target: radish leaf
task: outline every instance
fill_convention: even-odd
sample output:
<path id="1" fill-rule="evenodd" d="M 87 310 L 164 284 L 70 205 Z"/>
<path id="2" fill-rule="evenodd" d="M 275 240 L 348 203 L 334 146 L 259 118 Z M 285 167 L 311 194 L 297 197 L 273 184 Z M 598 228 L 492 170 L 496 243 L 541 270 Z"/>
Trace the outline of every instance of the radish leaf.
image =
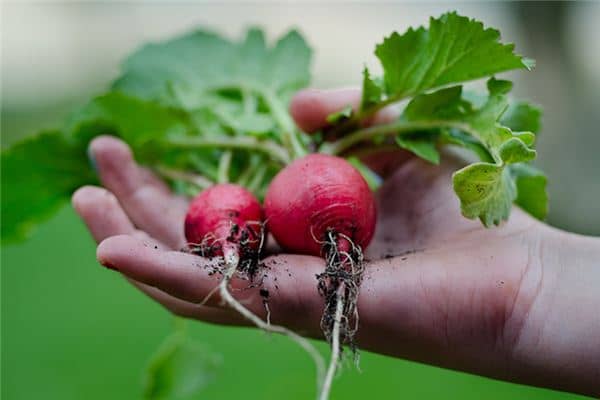
<path id="1" fill-rule="evenodd" d="M 166 339 L 151 359 L 144 377 L 144 398 L 150 400 L 174 399 L 187 398 L 192 395 L 200 392 L 215 379 L 217 371 L 221 363 L 221 357 L 211 352 L 203 346 L 191 339 L 186 332 L 176 330 Z"/>
<path id="2" fill-rule="evenodd" d="M 530 165 L 522 163 L 510 165 L 509 169 L 516 182 L 518 196 L 515 201 L 520 207 L 536 218 L 540 219 L 544 219 L 548 212 L 548 198 L 546 190 L 547 179 L 545 175 L 539 170 Z"/>
<path id="3" fill-rule="evenodd" d="M 431 18 L 429 28 L 410 29 L 402 35 L 394 32 L 376 47 L 375 53 L 383 66 L 385 89 L 387 96 L 399 99 L 418 94 L 431 89 L 451 84 L 487 77 L 500 72 L 522 68 L 531 69 L 534 65 L 533 61 L 513 53 L 514 45 L 499 43 L 500 33 L 496 30 L 484 27 L 481 22 L 451 12 L 443 15 L 439 18 Z"/>
<path id="4" fill-rule="evenodd" d="M 2 176 L 1 180 L 2 196 L 2 214 L 1 234 L 2 242 L 23 240 L 35 225 L 49 218 L 70 197 L 70 193 L 82 185 L 95 182 L 95 177 L 86 155 L 85 146 L 66 137 L 60 131 L 44 131 L 36 136 L 28 138 L 1 152 Z"/>

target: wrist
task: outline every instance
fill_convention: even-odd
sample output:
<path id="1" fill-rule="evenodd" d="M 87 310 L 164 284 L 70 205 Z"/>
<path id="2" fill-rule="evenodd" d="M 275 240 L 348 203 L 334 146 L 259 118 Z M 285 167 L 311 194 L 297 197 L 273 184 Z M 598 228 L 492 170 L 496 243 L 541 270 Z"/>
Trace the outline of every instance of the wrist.
<path id="1" fill-rule="evenodd" d="M 530 256 L 531 261 L 523 278 L 523 285 L 535 285 L 535 299 L 530 305 L 522 326 L 513 346 L 511 356 L 514 366 L 514 375 L 519 376 L 519 380 L 538 385 L 590 395 L 600 395 L 600 284 L 600 239 L 573 234 L 548 227 L 544 227 L 541 231 L 538 242 L 532 248 Z"/>

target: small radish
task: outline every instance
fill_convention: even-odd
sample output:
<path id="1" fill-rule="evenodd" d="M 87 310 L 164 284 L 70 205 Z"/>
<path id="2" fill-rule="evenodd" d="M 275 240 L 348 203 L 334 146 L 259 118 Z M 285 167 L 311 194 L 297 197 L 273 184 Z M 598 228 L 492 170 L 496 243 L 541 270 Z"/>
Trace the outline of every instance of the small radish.
<path id="1" fill-rule="evenodd" d="M 328 398 L 331 384 L 337 365 L 341 349 L 340 339 L 355 350 L 354 337 L 358 327 L 358 316 L 356 304 L 363 271 L 362 249 L 367 247 L 373 236 L 376 223 L 376 209 L 374 197 L 365 180 L 353 166 L 341 158 L 322 154 L 311 154 L 293 162 L 275 176 L 268 189 L 265 199 L 265 213 L 268 227 L 277 241 L 284 249 L 299 253 L 324 256 L 326 263 L 325 271 L 318 276 L 318 289 L 325 299 L 325 308 L 320 325 L 332 348 L 331 361 L 320 394 L 320 399 Z"/>
<path id="2" fill-rule="evenodd" d="M 262 207 L 254 195 L 240 185 L 221 183 L 204 190 L 191 201 L 185 220 L 185 235 L 192 252 L 208 258 L 223 256 L 225 263 L 222 281 L 206 298 L 202 304 L 218 289 L 221 297 L 229 306 L 263 330 L 288 336 L 308 352 L 314 360 L 317 371 L 317 383 L 322 380 L 324 365 L 320 354 L 308 340 L 285 327 L 274 325 L 264 321 L 238 302 L 229 292 L 229 285 L 236 271 L 244 273 L 251 279 L 258 266 L 258 262 L 265 236 Z"/>
<path id="3" fill-rule="evenodd" d="M 262 225 L 263 215 L 261 206 L 257 199 L 249 191 L 238 185 L 225 183 L 213 186 L 203 191 L 197 196 L 192 201 L 185 219 L 185 235 L 189 244 L 204 256 L 223 256 L 228 265 L 238 264 L 240 257 L 246 262 L 253 252 L 257 259 L 259 248 L 262 242 Z"/>

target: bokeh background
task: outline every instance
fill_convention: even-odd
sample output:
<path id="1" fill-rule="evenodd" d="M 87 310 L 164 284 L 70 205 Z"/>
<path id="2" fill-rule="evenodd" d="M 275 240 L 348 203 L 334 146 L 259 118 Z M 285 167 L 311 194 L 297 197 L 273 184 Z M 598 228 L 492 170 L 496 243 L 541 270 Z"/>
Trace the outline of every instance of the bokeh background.
<path id="1" fill-rule="evenodd" d="M 149 2 L 2 3 L 1 102 L 1 138 L 3 147 L 41 128 L 59 126 L 72 107 L 102 90 L 117 75 L 122 58 L 147 40 L 159 40 L 201 24 L 236 39 L 249 25 L 261 25 L 272 39 L 293 26 L 300 29 L 314 48 L 313 87 L 356 86 L 364 63 L 374 67 L 373 45 L 392 31 L 426 23 L 428 17 L 453 9 L 500 29 L 504 40 L 516 42 L 518 51 L 537 60 L 537 70 L 505 75 L 516 82 L 515 95 L 533 100 L 544 107 L 543 131 L 538 140 L 539 166 L 549 174 L 551 206 L 549 224 L 580 233 L 600 235 L 600 94 L 600 2 L 510 2 L 424 3 L 390 2 L 236 3 L 226 2 L 170 3 Z M 171 329 L 172 319 L 163 309 L 129 287 L 121 277 L 96 265 L 94 242 L 68 206 L 36 232 L 28 242 L 1 248 L 1 394 L 3 399 L 141 399 L 142 372 L 151 355 Z M 214 378 L 193 399 L 311 399 L 315 383 L 309 359 L 292 344 L 249 329 L 229 328 L 193 323 L 190 331 L 207 352 L 221 359 Z M 516 399 L 575 399 L 579 396 L 506 383 L 371 354 L 363 353 L 360 373 L 349 365 L 334 385 L 333 399 L 377 398 Z"/>

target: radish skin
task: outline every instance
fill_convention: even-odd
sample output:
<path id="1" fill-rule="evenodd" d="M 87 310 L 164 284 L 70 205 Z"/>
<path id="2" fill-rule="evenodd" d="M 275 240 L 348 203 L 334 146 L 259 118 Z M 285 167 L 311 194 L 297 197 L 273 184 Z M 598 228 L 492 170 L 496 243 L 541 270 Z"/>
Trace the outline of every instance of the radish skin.
<path id="1" fill-rule="evenodd" d="M 265 199 L 265 212 L 268 228 L 282 247 L 290 252 L 320 256 L 322 252 L 322 242 L 325 238 L 328 230 L 332 230 L 349 238 L 360 248 L 366 248 L 374 235 L 376 220 L 376 208 L 372 193 L 363 177 L 352 165 L 340 158 L 322 154 L 311 154 L 293 162 L 278 174 L 270 184 Z M 350 245 L 343 237 L 338 244 L 341 251 L 350 251 Z"/>
<path id="2" fill-rule="evenodd" d="M 185 235 L 188 243 L 195 245 L 211 245 L 211 253 L 207 256 L 224 256 L 226 260 L 235 261 L 235 253 L 239 253 L 239 246 L 241 238 L 248 238 L 246 245 L 253 250 L 257 250 L 260 243 L 259 237 L 260 233 L 259 225 L 263 220 L 263 214 L 261 206 L 257 199 L 248 191 L 239 185 L 231 184 L 218 184 L 203 191 L 192 200 L 185 219 Z"/>

